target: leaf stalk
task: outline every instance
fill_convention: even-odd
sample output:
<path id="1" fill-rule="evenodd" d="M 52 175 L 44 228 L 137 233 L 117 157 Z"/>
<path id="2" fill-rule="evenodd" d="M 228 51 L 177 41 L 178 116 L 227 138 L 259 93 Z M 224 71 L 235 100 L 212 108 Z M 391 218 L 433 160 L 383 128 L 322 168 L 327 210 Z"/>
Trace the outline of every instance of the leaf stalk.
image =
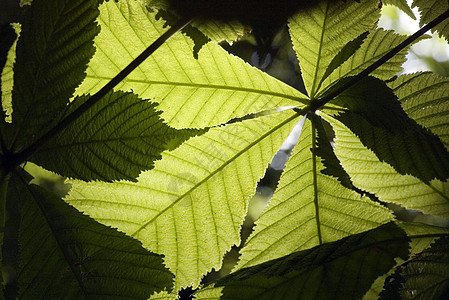
<path id="1" fill-rule="evenodd" d="M 318 109 L 326 104 L 337 96 L 350 88 L 355 85 L 372 72 L 378 68 L 386 62 L 392 58 L 402 50 L 411 44 L 417 39 L 449 17 L 449 9 L 439 16 L 424 26 L 419 30 L 405 40 L 386 54 L 355 76 L 350 80 L 344 84 L 339 88 L 321 98 L 314 100 L 310 106 L 310 110 L 314 111 Z"/>

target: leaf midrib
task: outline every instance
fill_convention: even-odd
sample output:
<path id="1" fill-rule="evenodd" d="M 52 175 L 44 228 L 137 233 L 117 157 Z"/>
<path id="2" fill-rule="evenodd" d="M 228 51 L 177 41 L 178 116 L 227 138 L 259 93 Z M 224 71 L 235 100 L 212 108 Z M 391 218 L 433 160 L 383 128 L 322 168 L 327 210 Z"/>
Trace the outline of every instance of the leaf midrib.
<path id="1" fill-rule="evenodd" d="M 317 59 L 315 67 L 315 73 L 313 77 L 313 83 L 312 88 L 310 92 L 311 98 L 314 98 L 316 95 L 316 91 L 318 79 L 318 73 L 320 69 L 319 66 L 320 66 L 323 49 L 323 47 L 326 25 L 328 17 L 329 6 L 329 2 L 327 2 L 326 5 L 322 27 L 320 39 L 319 48 L 317 54 Z"/>
<path id="2" fill-rule="evenodd" d="M 145 80 L 125 79 L 122 83 L 140 83 L 150 85 L 163 85 L 185 87 L 204 88 L 215 89 L 228 90 L 260 94 L 265 95 L 278 97 L 292 100 L 306 105 L 310 104 L 309 98 L 300 92 L 295 89 L 303 98 L 296 96 L 291 95 L 278 92 L 265 91 L 260 89 L 240 87 L 223 85 L 211 84 L 194 83 L 178 82 L 171 81 Z M 110 77 L 98 76 L 91 76 L 87 75 L 86 78 L 108 80 L 112 79 Z"/>
<path id="3" fill-rule="evenodd" d="M 293 120 L 299 116 L 295 113 L 290 117 L 285 120 L 262 135 L 257 139 L 238 152 L 232 157 L 227 161 L 213 171 L 207 176 L 201 180 L 191 188 L 180 196 L 157 214 L 151 219 L 143 224 L 142 226 L 133 233 L 129 235 L 134 237 L 141 231 L 154 221 L 160 216 L 170 209 L 193 191 L 204 183 L 227 166 L 234 161 L 239 157 L 244 154 L 251 148 L 276 131 Z"/>

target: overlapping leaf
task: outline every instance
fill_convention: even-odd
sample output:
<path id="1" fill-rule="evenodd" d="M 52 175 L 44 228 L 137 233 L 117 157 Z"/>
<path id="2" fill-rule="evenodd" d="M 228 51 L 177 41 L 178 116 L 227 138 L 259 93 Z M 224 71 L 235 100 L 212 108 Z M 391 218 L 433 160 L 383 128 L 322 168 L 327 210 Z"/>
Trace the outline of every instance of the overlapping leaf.
<path id="1" fill-rule="evenodd" d="M 177 128 L 184 127 L 204 127 L 223 123 L 233 118 L 262 110 L 284 106 L 297 105 L 305 101 L 306 97 L 291 87 L 273 78 L 266 76 L 260 71 L 251 67 L 242 60 L 229 54 L 216 43 L 211 42 L 203 46 L 196 60 L 192 55 L 193 41 L 188 37 L 179 33 L 174 36 L 123 81 L 119 88 L 126 91 L 131 89 L 141 97 L 160 103 L 158 109 L 163 111 L 162 116 L 170 126 Z M 111 1 L 103 4 L 100 8 L 100 16 L 99 20 L 102 30 L 95 40 L 96 53 L 89 64 L 88 75 L 78 90 L 78 94 L 93 93 L 106 83 L 165 31 L 163 20 L 155 20 L 155 12 L 151 13 L 138 1 L 121 1 L 117 3 Z"/>
<path id="2" fill-rule="evenodd" d="M 136 241 L 83 215 L 52 194 L 34 185 L 29 185 L 21 178 L 14 176 L 10 184 L 15 186 L 20 192 L 16 194 L 17 198 L 9 201 L 19 201 L 22 213 L 19 238 L 21 249 L 20 269 L 18 278 L 19 284 L 19 298 L 64 298 L 73 299 L 111 297 L 130 297 L 144 299 L 149 297 L 154 292 L 172 288 L 173 276 L 165 267 L 161 256 L 148 252 Z"/>
<path id="3" fill-rule="evenodd" d="M 380 160 L 387 162 L 395 168 L 400 174 L 410 174 L 427 183 L 434 179 L 445 180 L 449 179 L 449 154 L 438 137 L 409 118 L 402 108 L 395 94 L 384 82 L 372 77 L 367 77 L 334 99 L 332 103 L 337 104 L 350 110 L 335 117 L 349 128 L 359 137 L 363 144 L 376 153 Z M 343 84 L 351 78 L 343 78 L 339 84 Z"/>
<path id="4" fill-rule="evenodd" d="M 439 137 L 449 151 L 449 80 L 429 72 L 420 72 L 415 74 L 403 75 L 392 81 L 389 85 L 398 97 L 406 113 L 418 123 L 427 128 Z"/>
<path id="5" fill-rule="evenodd" d="M 417 255 L 411 260 L 407 262 L 398 268 L 395 274 L 392 275 L 386 285 L 385 289 L 382 293 L 380 299 L 398 299 L 399 297 L 403 299 L 446 299 L 449 295 L 449 237 L 443 237 L 438 240 L 428 249 Z"/>
<path id="6" fill-rule="evenodd" d="M 217 285 L 224 286 L 222 299 L 357 299 L 362 297 L 376 278 L 385 273 L 395 265 L 395 258 L 399 257 L 405 260 L 408 256 L 408 240 L 404 231 L 393 223 L 388 223 L 370 231 L 357 234 L 335 242 L 325 244 L 311 249 L 293 253 L 287 256 L 252 267 L 243 269 L 218 281 Z"/>
<path id="7" fill-rule="evenodd" d="M 40 149 L 31 157 L 31 161 L 65 176 L 86 180 L 102 180 L 109 181 L 121 179 L 134 180 L 141 171 L 153 168 L 154 161 L 161 158 L 161 152 L 167 149 L 173 149 L 186 139 L 199 132 L 194 130 L 176 130 L 166 125 L 159 117 L 160 113 L 155 110 L 155 104 L 138 98 L 135 94 L 120 92 L 110 92 L 80 117 Z M 68 109 L 67 114 L 71 113 L 90 97 L 84 96 L 76 99 Z"/>
<path id="8" fill-rule="evenodd" d="M 73 1 L 68 0 L 60 1 L 44 0 L 33 2 L 32 6 L 25 9 L 29 12 L 23 18 L 22 31 L 17 46 L 14 68 L 14 86 L 12 94 L 14 133 L 11 143 L 8 147 L 15 151 L 19 151 L 45 132 L 60 118 L 75 89 L 83 79 L 85 75 L 86 64 L 94 53 L 94 49 L 92 40 L 99 30 L 95 20 L 98 15 L 98 0 L 85 1 L 81 0 Z"/>
<path id="9" fill-rule="evenodd" d="M 310 97 L 315 98 L 319 93 L 321 88 L 319 84 L 330 63 L 338 52 L 349 42 L 364 32 L 375 29 L 375 23 L 379 16 L 379 10 L 377 6 L 377 1 L 362 1 L 361 3 L 351 2 L 346 3 L 338 1 L 334 2 L 330 1 L 323 1 L 315 7 L 302 10 L 290 19 L 289 28 L 294 48 L 298 56 L 302 74 L 307 92 Z"/>
<path id="10" fill-rule="evenodd" d="M 137 184 L 124 181 L 113 183 L 71 181 L 73 187 L 66 199 L 71 204 L 101 222 L 114 227 L 142 241 L 143 245 L 155 252 L 164 254 L 166 264 L 176 276 L 177 288 L 189 285 L 197 286 L 202 276 L 212 268 L 220 269 L 223 255 L 231 246 L 240 242 L 239 230 L 246 213 L 248 201 L 255 191 L 257 183 L 274 155 L 297 122 L 297 115 L 290 110 L 262 117 L 211 129 L 203 135 L 191 138 L 174 151 L 164 153 L 161 160 L 156 162 L 154 169 L 140 174 Z"/>
<path id="11" fill-rule="evenodd" d="M 8 105 L 4 105 L 5 90 L 9 90 L 8 87 L 8 80 L 13 79 L 6 74 L 12 74 L 9 68 L 5 68 L 7 63 L 10 50 L 16 38 L 16 35 L 13 29 L 9 24 L 5 24 L 0 27 L 0 72 L 1 76 L 0 83 L 0 95 L 1 99 L 0 112 L 0 141 L 2 145 L 7 143 L 6 127 L 5 118 L 5 111 L 8 111 Z M 0 154 L 3 154 L 3 146 L 0 149 Z"/>
<path id="12" fill-rule="evenodd" d="M 324 89 L 341 78 L 356 75 L 385 55 L 393 48 L 405 40 L 408 36 L 396 34 L 394 31 L 388 31 L 381 29 L 373 30 L 364 41 L 359 50 L 330 75 L 322 84 Z M 388 80 L 403 70 L 402 66 L 406 59 L 406 54 L 410 47 L 410 45 L 402 50 L 392 58 L 371 73 L 371 75 L 383 80 Z M 424 38 L 420 38 L 414 41 L 416 43 Z"/>
<path id="13" fill-rule="evenodd" d="M 444 0 L 414 0 L 412 7 L 418 7 L 421 15 L 420 22 L 420 27 L 428 23 L 449 9 L 449 5 L 448 1 Z M 449 20 L 445 20 L 434 28 L 433 31 L 436 31 L 447 40 L 449 40 Z"/>
<path id="14" fill-rule="evenodd" d="M 322 174 L 324 167 L 316 153 L 317 149 L 316 138 L 316 126 L 323 127 L 318 123 L 320 118 L 314 118 L 314 126 L 307 121 L 302 130 L 300 138 L 284 170 L 277 188 L 267 208 L 256 222 L 256 226 L 243 249 L 238 268 L 251 266 L 301 250 L 306 249 L 325 243 L 334 241 L 349 235 L 372 229 L 392 219 L 391 213 L 385 208 L 366 197 L 362 197 L 355 192 L 342 186 L 337 178 Z M 320 134 L 325 135 L 321 127 Z"/>
<path id="15" fill-rule="evenodd" d="M 426 184 L 417 178 L 410 175 L 402 175 L 397 173 L 394 168 L 386 163 L 380 161 L 372 151 L 363 146 L 359 139 L 346 127 L 335 119 L 326 117 L 333 127 L 336 135 L 335 142 L 335 152 L 346 172 L 350 175 L 351 179 L 355 186 L 361 189 L 376 194 L 381 201 L 397 203 L 406 208 L 420 211 L 438 216 L 449 217 L 449 204 L 448 183 L 434 180 Z"/>
<path id="16" fill-rule="evenodd" d="M 223 41 L 227 41 L 231 43 L 236 40 L 239 36 L 243 35 L 247 30 L 243 25 L 236 21 L 225 22 L 217 20 L 211 20 L 207 21 L 199 20 L 193 20 L 193 26 L 197 28 L 202 32 L 209 38 L 214 41 L 218 42 Z M 147 7 L 165 10 L 169 10 L 169 5 L 168 1 L 164 0 L 150 0 Z"/>
<path id="17" fill-rule="evenodd" d="M 11 95 L 13 84 L 13 65 L 15 58 L 15 51 L 20 28 L 17 23 L 13 26 L 9 24 L 3 24 L 1 30 L 1 52 L 0 75 L 1 73 L 0 85 L 2 110 L 6 113 L 7 119 L 10 122 L 10 115 L 12 111 L 11 99 Z M 5 137 L 4 135 L 1 136 Z"/>
<path id="18" fill-rule="evenodd" d="M 432 245 L 439 236 L 444 236 L 449 234 L 449 230 L 442 227 L 426 225 L 422 223 L 415 222 L 417 223 L 397 222 L 396 223 L 400 228 L 404 230 L 411 239 L 410 246 L 410 257 L 412 257 L 423 251 Z M 374 299 L 378 299 L 380 294 L 384 288 L 385 281 L 388 276 L 395 272 L 395 268 L 392 268 L 389 273 L 379 277 L 373 284 L 368 292 L 364 295 L 363 299 L 366 300 Z M 403 260 L 397 259 L 397 267 L 403 263 Z"/>
<path id="19" fill-rule="evenodd" d="M 409 5 L 408 5 L 406 0 L 382 0 L 383 4 L 389 5 L 393 5 L 399 8 L 400 9 L 413 19 L 415 20 L 416 18 L 414 14 Z"/>

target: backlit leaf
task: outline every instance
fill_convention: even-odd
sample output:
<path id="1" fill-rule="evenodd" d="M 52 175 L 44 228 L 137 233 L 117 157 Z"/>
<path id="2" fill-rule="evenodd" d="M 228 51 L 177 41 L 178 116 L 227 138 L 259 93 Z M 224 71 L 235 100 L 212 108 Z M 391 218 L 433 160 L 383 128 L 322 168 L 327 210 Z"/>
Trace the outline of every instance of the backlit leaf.
<path id="1" fill-rule="evenodd" d="M 156 162 L 154 169 L 142 173 L 136 183 L 122 181 L 113 183 L 70 181 L 73 187 L 66 199 L 71 204 L 101 222 L 116 228 L 140 240 L 144 246 L 155 252 L 165 254 L 165 263 L 176 276 L 176 287 L 198 286 L 201 277 L 213 268 L 219 269 L 225 252 L 229 251 L 231 246 L 240 243 L 240 228 L 247 210 L 249 198 L 254 194 L 257 183 L 263 176 L 269 163 L 298 120 L 298 116 L 293 111 L 286 111 L 266 116 L 213 128 L 203 135 L 191 138 L 174 151 L 162 153 L 162 160 Z"/>
<path id="2" fill-rule="evenodd" d="M 447 0 L 413 0 L 413 4 L 412 7 L 418 7 L 419 11 L 421 15 L 420 22 L 420 27 L 428 23 L 449 9 L 449 4 Z M 449 40 L 449 20 L 445 20 L 434 28 L 432 32 L 436 31 L 447 40 Z"/>
<path id="3" fill-rule="evenodd" d="M 377 195 L 381 201 L 397 203 L 406 208 L 421 211 L 425 213 L 446 217 L 449 217 L 449 205 L 448 182 L 443 182 L 434 180 L 427 184 L 417 178 L 410 175 L 402 175 L 397 173 L 394 168 L 384 162 L 379 161 L 375 154 L 361 143 L 357 136 L 346 127 L 335 119 L 327 117 L 323 114 L 326 120 L 331 123 L 336 134 L 334 150 L 344 169 L 350 175 L 351 179 L 355 186 L 361 189 Z"/>
<path id="4" fill-rule="evenodd" d="M 376 1 L 363 1 L 360 3 L 353 2 L 329 1 L 323 1 L 316 7 L 302 10 L 289 20 L 289 27 L 294 49 L 297 53 L 302 74 L 307 92 L 310 97 L 315 98 L 321 90 L 320 83 L 324 74 L 337 53 L 349 42 L 361 34 L 369 30 L 375 29 L 375 23 L 379 16 L 380 11 L 377 6 Z"/>
<path id="5" fill-rule="evenodd" d="M 164 111 L 161 116 L 171 126 L 176 128 L 197 127 L 204 127 L 221 124 L 233 118 L 268 109 L 284 106 L 299 105 L 308 99 L 295 89 L 252 67 L 239 58 L 231 55 L 213 41 L 203 46 L 196 59 L 192 56 L 193 41 L 185 35 L 178 33 L 162 46 L 123 81 L 117 88 L 126 91 L 132 90 L 141 97 L 159 103 L 158 110 Z M 163 19 L 155 20 L 156 12 L 150 12 L 138 1 L 104 2 L 100 9 L 100 16 L 98 20 L 102 30 L 95 40 L 96 53 L 90 62 L 86 78 L 77 91 L 78 95 L 95 92 L 106 83 L 165 31 Z"/>
<path id="6" fill-rule="evenodd" d="M 361 233 L 330 243 L 324 244 L 308 250 L 301 251 L 252 267 L 243 269 L 220 280 L 216 285 L 224 286 L 222 299 L 360 299 L 374 280 L 395 265 L 395 258 L 399 257 L 405 260 L 408 256 L 408 240 L 405 232 L 393 223 L 389 223 L 372 230 Z"/>
<path id="7" fill-rule="evenodd" d="M 243 248 L 241 257 L 238 265 L 238 269 L 251 266 L 295 252 L 340 239 L 346 236 L 368 230 L 376 227 L 391 220 L 392 216 L 388 209 L 342 186 L 338 180 L 322 173 L 324 167 L 319 157 L 314 154 L 317 148 L 316 139 L 317 127 L 321 127 L 320 132 L 324 134 L 318 118 L 314 117 L 314 126 L 310 121 L 306 121 L 299 140 L 284 170 L 277 188 L 266 209 L 256 223 L 256 227 Z"/>

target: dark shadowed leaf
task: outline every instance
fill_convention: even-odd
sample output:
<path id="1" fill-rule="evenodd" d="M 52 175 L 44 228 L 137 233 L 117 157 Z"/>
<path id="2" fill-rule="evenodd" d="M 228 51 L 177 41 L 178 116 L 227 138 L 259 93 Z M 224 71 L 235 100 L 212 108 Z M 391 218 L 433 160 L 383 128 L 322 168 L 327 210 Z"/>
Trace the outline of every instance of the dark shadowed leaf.
<path id="1" fill-rule="evenodd" d="M 357 299 L 362 297 L 377 277 L 385 273 L 395 265 L 395 258 L 401 257 L 405 260 L 408 256 L 408 239 L 404 231 L 393 223 L 388 223 L 375 229 L 348 237 L 338 241 L 321 245 L 311 249 L 294 253 L 287 256 L 252 267 L 240 270 L 218 281 L 216 286 L 224 286 L 222 299 Z"/>
<path id="2" fill-rule="evenodd" d="M 320 157 L 325 168 L 321 172 L 327 175 L 337 177 L 341 184 L 345 187 L 350 189 L 354 189 L 354 187 L 349 176 L 343 168 L 340 163 L 338 159 L 333 151 L 330 138 L 327 133 L 322 123 L 327 123 L 327 126 L 331 126 L 326 121 L 314 115 L 313 114 L 313 118 L 315 118 L 315 122 L 317 131 L 317 147 L 314 153 Z"/>
<path id="3" fill-rule="evenodd" d="M 415 256 L 413 259 L 398 267 L 395 273 L 387 279 L 384 291 L 381 294 L 381 299 L 420 299 L 424 300 L 429 299 L 449 299 L 449 237 L 442 237 L 433 244 L 430 248 Z"/>
<path id="4" fill-rule="evenodd" d="M 376 153 L 380 160 L 389 163 L 401 174 L 410 174 L 428 183 L 435 178 L 445 181 L 449 176 L 449 154 L 440 140 L 437 136 L 408 117 L 393 91 L 382 81 L 373 77 L 367 77 L 355 86 L 349 89 L 336 98 L 331 102 L 350 110 L 335 117 L 353 131 L 360 139 L 364 145 Z M 337 86 L 345 82 L 351 78 L 344 78 Z"/>
<path id="5" fill-rule="evenodd" d="M 74 90 L 81 82 L 85 76 L 86 65 L 94 53 L 93 39 L 100 30 L 95 21 L 99 13 L 97 6 L 101 0 L 63 0 L 59 1 L 43 0 L 33 2 L 32 6 L 25 6 L 26 13 L 23 18 L 22 31 L 17 45 L 16 60 L 14 67 L 14 86 L 12 94 L 14 133 L 11 143 L 8 147 L 17 152 L 33 142 L 61 117 Z"/>
<path id="6" fill-rule="evenodd" d="M 79 212 L 52 194 L 35 185 L 28 185 L 22 177 L 14 176 L 11 180 L 11 185 L 15 185 L 21 192 L 17 198 L 9 201 L 19 201 L 22 215 L 20 227 L 19 240 L 21 247 L 21 255 L 19 273 L 19 298 L 28 299 L 52 299 L 53 297 L 61 299 L 102 299 L 107 297 L 116 299 L 127 297 L 135 299 L 147 299 L 153 292 L 171 288 L 173 276 L 165 267 L 161 256 L 143 249 L 139 242 L 109 227 L 100 224 Z"/>
<path id="7" fill-rule="evenodd" d="M 150 169 L 154 166 L 154 161 L 160 159 L 162 151 L 176 148 L 179 144 L 200 131 L 188 129 L 177 130 L 166 125 L 160 117 L 160 112 L 155 110 L 156 104 L 140 99 L 135 94 L 120 92 L 110 92 L 91 108 L 32 156 L 32 161 L 65 176 L 86 180 L 98 179 L 108 181 L 122 179 L 135 180 L 141 171 Z M 76 99 L 67 112 L 69 114 L 90 97 L 84 96 Z"/>
<path id="8" fill-rule="evenodd" d="M 328 78 L 329 75 L 351 57 L 361 46 L 368 35 L 370 31 L 366 31 L 358 36 L 353 40 L 347 43 L 340 51 L 332 60 L 328 66 L 318 86 L 320 86 L 324 80 Z"/>

